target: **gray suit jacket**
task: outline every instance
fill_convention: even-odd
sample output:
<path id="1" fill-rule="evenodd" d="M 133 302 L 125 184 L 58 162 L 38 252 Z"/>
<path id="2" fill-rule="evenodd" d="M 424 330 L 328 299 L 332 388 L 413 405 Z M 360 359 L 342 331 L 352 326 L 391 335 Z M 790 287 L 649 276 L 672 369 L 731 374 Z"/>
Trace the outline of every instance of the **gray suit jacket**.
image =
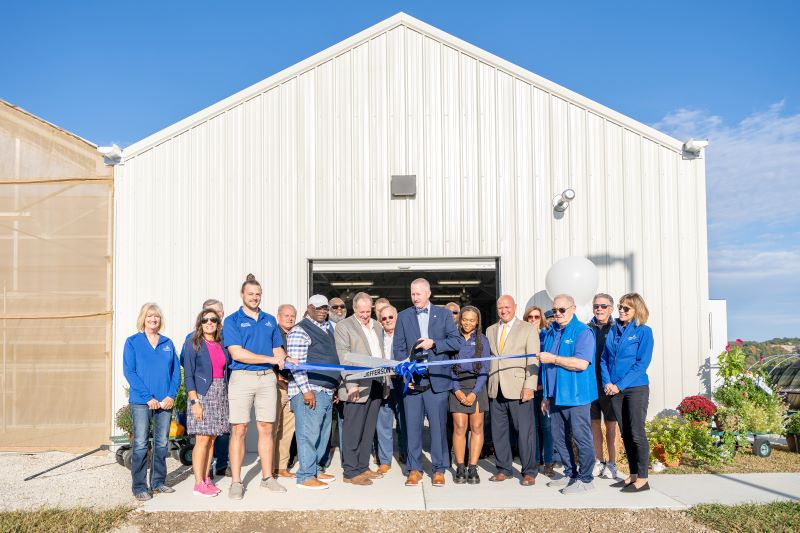
<path id="1" fill-rule="evenodd" d="M 346 365 L 346 356 L 351 353 L 362 355 L 370 355 L 369 343 L 360 323 L 355 315 L 351 315 L 338 323 L 335 329 L 334 335 L 336 343 L 337 353 L 341 364 Z M 388 378 L 370 378 L 355 380 L 348 380 L 348 376 L 353 373 L 342 372 L 342 381 L 338 390 L 339 401 L 348 401 L 348 395 L 347 390 L 355 386 L 359 387 L 359 397 L 356 403 L 366 403 L 373 380 L 377 380 L 384 385 L 384 397 L 386 397 L 388 386 Z M 384 350 L 384 329 L 377 320 L 371 319 L 372 325 L 377 335 L 382 357 Z"/>
<path id="2" fill-rule="evenodd" d="M 537 387 L 539 368 L 538 358 L 534 357 L 510 359 L 491 359 L 487 386 L 487 391 L 490 398 L 496 398 L 500 389 L 506 399 L 519 399 L 523 387 L 535 391 Z M 490 326 L 485 332 L 490 344 L 490 350 L 493 356 L 504 355 L 539 354 L 540 348 L 540 341 L 538 329 L 527 322 L 516 319 L 507 335 L 502 354 L 498 350 L 498 333 L 503 325 L 499 322 Z"/>

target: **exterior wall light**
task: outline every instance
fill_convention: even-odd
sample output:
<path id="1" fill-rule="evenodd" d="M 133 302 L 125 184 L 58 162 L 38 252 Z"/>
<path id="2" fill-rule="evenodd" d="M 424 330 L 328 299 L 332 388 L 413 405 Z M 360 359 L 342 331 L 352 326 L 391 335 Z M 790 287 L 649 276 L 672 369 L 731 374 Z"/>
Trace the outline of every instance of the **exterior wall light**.
<path id="1" fill-rule="evenodd" d="M 561 213 L 565 212 L 569 206 L 570 202 L 573 201 L 576 195 L 574 189 L 568 188 L 561 193 L 553 198 L 553 208 L 555 212 Z"/>

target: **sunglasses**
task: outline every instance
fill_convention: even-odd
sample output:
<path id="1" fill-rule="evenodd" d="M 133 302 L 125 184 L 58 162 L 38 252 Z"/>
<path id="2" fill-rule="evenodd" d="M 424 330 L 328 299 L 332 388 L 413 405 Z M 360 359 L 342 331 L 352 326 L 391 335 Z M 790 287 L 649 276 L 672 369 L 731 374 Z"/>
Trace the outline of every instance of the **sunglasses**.
<path id="1" fill-rule="evenodd" d="M 613 307 L 609 304 L 593 304 L 593 309 L 604 309 L 604 310 L 610 307 Z"/>
<path id="2" fill-rule="evenodd" d="M 526 318 L 530 321 L 531 320 L 539 320 L 541 317 L 541 315 L 530 315 Z"/>
<path id="3" fill-rule="evenodd" d="M 453 315 L 458 315 L 459 313 L 459 311 L 451 311 Z"/>
<path id="4" fill-rule="evenodd" d="M 381 317 L 380 321 L 386 321 L 391 320 L 395 318 L 395 316 L 391 315 L 393 316 L 385 316 Z"/>
<path id="5" fill-rule="evenodd" d="M 312 305 L 312 308 L 313 306 L 315 310 L 323 310 L 328 311 L 329 307 L 328 305 L 324 305 L 317 307 Z"/>
<path id="6" fill-rule="evenodd" d="M 557 314 L 564 314 L 573 306 L 571 306 L 567 308 L 553 308 L 551 309 L 554 315 Z"/>
<path id="7" fill-rule="evenodd" d="M 333 305 L 329 307 L 331 308 L 329 309 L 338 310 L 345 309 L 345 306 L 343 305 Z"/>
<path id="8" fill-rule="evenodd" d="M 205 317 L 201 319 L 201 324 L 205 324 L 209 322 L 216 324 L 220 322 L 219 318 L 215 317 Z"/>
<path id="9" fill-rule="evenodd" d="M 618 308 L 620 311 L 624 311 L 626 313 L 630 312 L 632 309 L 631 307 L 619 304 Z"/>

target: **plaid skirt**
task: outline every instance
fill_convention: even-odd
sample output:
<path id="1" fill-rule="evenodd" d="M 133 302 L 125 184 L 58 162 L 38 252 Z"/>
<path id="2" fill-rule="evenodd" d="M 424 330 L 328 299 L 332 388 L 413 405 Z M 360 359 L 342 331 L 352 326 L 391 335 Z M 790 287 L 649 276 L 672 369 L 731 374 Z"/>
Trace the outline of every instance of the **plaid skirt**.
<path id="1" fill-rule="evenodd" d="M 212 435 L 216 436 L 221 435 L 230 431 L 229 418 L 229 406 L 228 401 L 227 386 L 224 379 L 213 379 L 210 387 L 205 395 L 198 395 L 203 408 L 203 420 L 197 421 L 193 415 L 190 407 L 187 416 L 187 429 L 189 434 L 198 435 Z"/>

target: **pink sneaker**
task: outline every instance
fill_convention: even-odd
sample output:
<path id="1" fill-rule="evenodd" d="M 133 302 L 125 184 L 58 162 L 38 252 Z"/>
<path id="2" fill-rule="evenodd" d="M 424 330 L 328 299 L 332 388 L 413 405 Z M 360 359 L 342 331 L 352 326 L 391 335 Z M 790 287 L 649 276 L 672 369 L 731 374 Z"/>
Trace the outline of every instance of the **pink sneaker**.
<path id="1" fill-rule="evenodd" d="M 217 490 L 213 487 L 208 486 L 204 481 L 194 486 L 193 492 L 195 495 L 207 497 L 213 497 L 217 495 Z"/>
<path id="2" fill-rule="evenodd" d="M 206 478 L 204 481 L 205 484 L 217 493 L 217 494 L 221 492 L 221 489 L 220 489 L 216 486 L 211 478 Z"/>

